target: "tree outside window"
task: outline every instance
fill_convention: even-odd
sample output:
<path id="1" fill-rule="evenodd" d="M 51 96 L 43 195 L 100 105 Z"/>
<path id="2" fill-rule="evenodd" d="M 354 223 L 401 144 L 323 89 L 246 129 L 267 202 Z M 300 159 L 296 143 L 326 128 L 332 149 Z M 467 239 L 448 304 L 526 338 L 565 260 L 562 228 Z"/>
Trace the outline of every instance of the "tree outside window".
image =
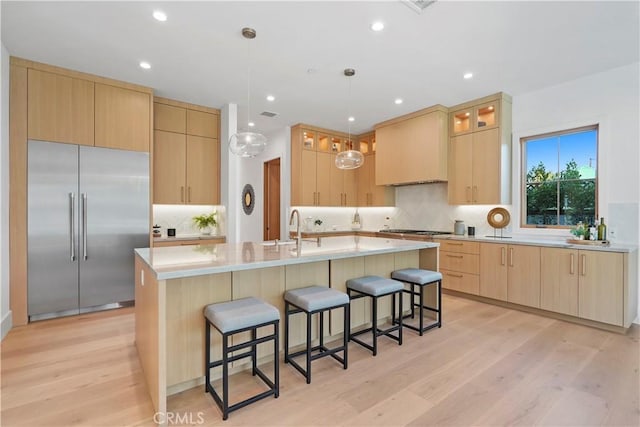
<path id="1" fill-rule="evenodd" d="M 597 152 L 598 126 L 594 126 L 528 137 L 521 139 L 524 166 L 527 171 L 523 178 L 523 227 L 543 226 L 548 227 L 568 228 L 581 221 L 587 224 L 593 224 L 597 216 Z"/>

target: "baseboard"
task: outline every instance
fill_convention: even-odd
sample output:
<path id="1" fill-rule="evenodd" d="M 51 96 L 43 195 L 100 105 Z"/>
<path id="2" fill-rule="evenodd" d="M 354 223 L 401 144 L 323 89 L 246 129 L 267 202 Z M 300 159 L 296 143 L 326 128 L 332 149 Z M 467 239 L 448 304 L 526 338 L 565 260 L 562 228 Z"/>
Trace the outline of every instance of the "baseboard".
<path id="1" fill-rule="evenodd" d="M 8 312 L 3 318 L 1 322 L 1 336 L 0 341 L 3 340 L 12 327 L 12 312 L 10 309 Z"/>

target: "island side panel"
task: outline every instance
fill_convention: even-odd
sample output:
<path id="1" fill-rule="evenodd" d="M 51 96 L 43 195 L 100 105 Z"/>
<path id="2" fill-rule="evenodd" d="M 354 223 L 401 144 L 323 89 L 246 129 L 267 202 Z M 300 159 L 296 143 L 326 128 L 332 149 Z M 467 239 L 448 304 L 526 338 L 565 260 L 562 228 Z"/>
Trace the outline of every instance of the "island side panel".
<path id="1" fill-rule="evenodd" d="M 434 271 L 439 271 L 439 251 L 437 247 L 433 248 L 421 249 L 419 251 L 419 268 Z M 424 301 L 425 305 L 432 307 L 437 306 L 437 290 L 435 286 L 429 286 L 425 288 Z M 435 318 L 435 313 L 430 312 L 426 315 L 429 317 Z"/>
<path id="2" fill-rule="evenodd" d="M 395 268 L 395 257 L 400 254 L 391 253 L 389 254 L 383 254 L 367 256 L 365 258 L 365 276 L 373 275 L 385 278 L 390 278 L 391 274 Z M 391 296 L 386 296 L 378 299 L 377 315 L 378 319 L 383 319 L 390 318 L 391 314 Z M 370 315 L 368 320 L 370 320 Z"/>
<path id="3" fill-rule="evenodd" d="M 164 293 L 165 281 L 157 281 L 154 274 L 143 260 L 136 254 L 135 261 L 135 342 L 147 386 L 154 408 L 158 412 L 166 413 L 166 360 L 164 326 Z"/>
<path id="4" fill-rule="evenodd" d="M 232 273 L 232 296 L 234 300 L 249 297 L 256 297 L 276 307 L 280 311 L 281 319 L 279 327 L 280 337 L 283 337 L 284 329 L 284 301 L 283 297 L 285 290 L 285 266 L 279 266 L 270 268 L 236 271 Z M 258 355 L 259 363 L 264 363 L 273 360 L 273 347 L 272 343 L 265 343 L 258 346 Z M 232 339 L 234 345 L 249 340 L 250 335 L 247 331 L 246 333 L 234 335 Z M 260 337 L 271 334 L 273 330 L 272 326 L 259 329 L 258 336 Z M 233 367 L 246 366 L 250 366 L 250 360 L 249 358 L 233 362 Z M 284 338 L 279 340 L 279 350 L 283 349 Z"/>
<path id="5" fill-rule="evenodd" d="M 364 257 L 355 257 L 353 258 L 345 258 L 330 261 L 330 284 L 331 288 L 346 293 L 346 281 L 352 278 L 360 277 L 364 276 Z M 351 328 L 354 329 L 367 323 L 370 316 L 370 306 L 364 298 L 351 301 L 350 308 L 350 314 Z M 331 335 L 336 335 L 344 332 L 344 322 L 343 310 L 331 310 Z"/>
<path id="6" fill-rule="evenodd" d="M 231 287 L 231 272 L 185 278 L 167 280 L 166 287 L 166 343 L 167 361 L 166 365 L 168 394 L 173 394 L 187 388 L 193 387 L 201 383 L 204 376 L 205 344 L 205 332 L 204 307 L 210 304 L 232 300 Z M 221 343 L 220 334 L 212 332 L 211 337 L 212 360 L 221 357 Z"/>
<path id="7" fill-rule="evenodd" d="M 329 287 L 329 261 L 319 261 L 310 263 L 285 265 L 285 290 L 289 290 L 301 288 L 309 286 L 322 286 Z M 290 318 L 289 343 L 291 347 L 295 347 L 306 342 L 306 317 L 300 313 Z M 317 337 L 317 316 L 314 316 L 312 324 L 312 338 L 314 341 Z M 325 330 L 325 335 L 327 335 L 329 330 L 329 323 L 328 316 L 324 312 L 326 325 Z M 282 340 L 284 343 L 284 335 Z"/>

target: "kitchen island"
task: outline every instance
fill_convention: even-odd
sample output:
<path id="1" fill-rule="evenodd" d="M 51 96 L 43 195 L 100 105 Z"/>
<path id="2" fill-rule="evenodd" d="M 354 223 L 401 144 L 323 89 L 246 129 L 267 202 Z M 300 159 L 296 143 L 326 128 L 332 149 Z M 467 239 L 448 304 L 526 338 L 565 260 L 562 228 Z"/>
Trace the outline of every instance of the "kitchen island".
<path id="1" fill-rule="evenodd" d="M 314 285 L 326 286 L 345 291 L 345 280 L 366 275 L 389 277 L 392 271 L 401 268 L 418 267 L 436 270 L 438 266 L 438 243 L 357 236 L 340 236 L 301 241 L 300 247 L 292 242 L 273 242 L 206 245 L 135 249 L 136 345 L 154 407 L 159 412 L 167 412 L 167 396 L 204 383 L 204 327 L 203 308 L 209 304 L 253 296 L 260 298 L 278 308 L 284 320 L 283 293 L 288 290 Z M 363 299 L 352 302 L 351 313 L 352 329 L 369 323 L 370 309 Z M 328 320 L 325 335 L 329 341 L 342 335 L 342 313 L 326 313 Z M 294 346 L 302 343 L 304 338 L 303 318 L 292 320 L 290 331 L 290 344 Z M 219 357 L 221 350 L 220 338 L 214 334 L 212 338 L 212 357 Z M 378 310 L 378 318 L 383 319 L 390 317 L 390 302 Z M 268 350 L 259 348 L 259 359 L 266 361 L 274 356 Z M 247 365 L 238 360 L 233 367 L 234 372 L 244 369 Z M 434 299 L 434 295 L 428 295 L 424 298 Z M 282 336 L 283 321 L 279 329 Z"/>

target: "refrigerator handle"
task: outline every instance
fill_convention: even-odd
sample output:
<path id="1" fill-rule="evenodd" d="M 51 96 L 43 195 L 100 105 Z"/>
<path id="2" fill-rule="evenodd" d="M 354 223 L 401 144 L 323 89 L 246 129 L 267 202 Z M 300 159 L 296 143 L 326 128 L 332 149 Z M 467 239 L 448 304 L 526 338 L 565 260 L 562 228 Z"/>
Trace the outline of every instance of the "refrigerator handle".
<path id="1" fill-rule="evenodd" d="M 87 260 L 87 203 L 87 197 L 86 193 L 82 193 L 81 199 L 82 205 L 82 230 L 83 252 L 83 256 L 84 260 Z"/>
<path id="2" fill-rule="evenodd" d="M 70 233 L 69 232 L 70 238 L 70 257 L 71 261 L 75 261 L 76 258 L 75 253 L 75 228 L 74 224 L 75 210 L 75 194 L 71 192 L 69 195 L 69 199 L 70 207 L 69 211 L 70 215 L 69 219 Z"/>

